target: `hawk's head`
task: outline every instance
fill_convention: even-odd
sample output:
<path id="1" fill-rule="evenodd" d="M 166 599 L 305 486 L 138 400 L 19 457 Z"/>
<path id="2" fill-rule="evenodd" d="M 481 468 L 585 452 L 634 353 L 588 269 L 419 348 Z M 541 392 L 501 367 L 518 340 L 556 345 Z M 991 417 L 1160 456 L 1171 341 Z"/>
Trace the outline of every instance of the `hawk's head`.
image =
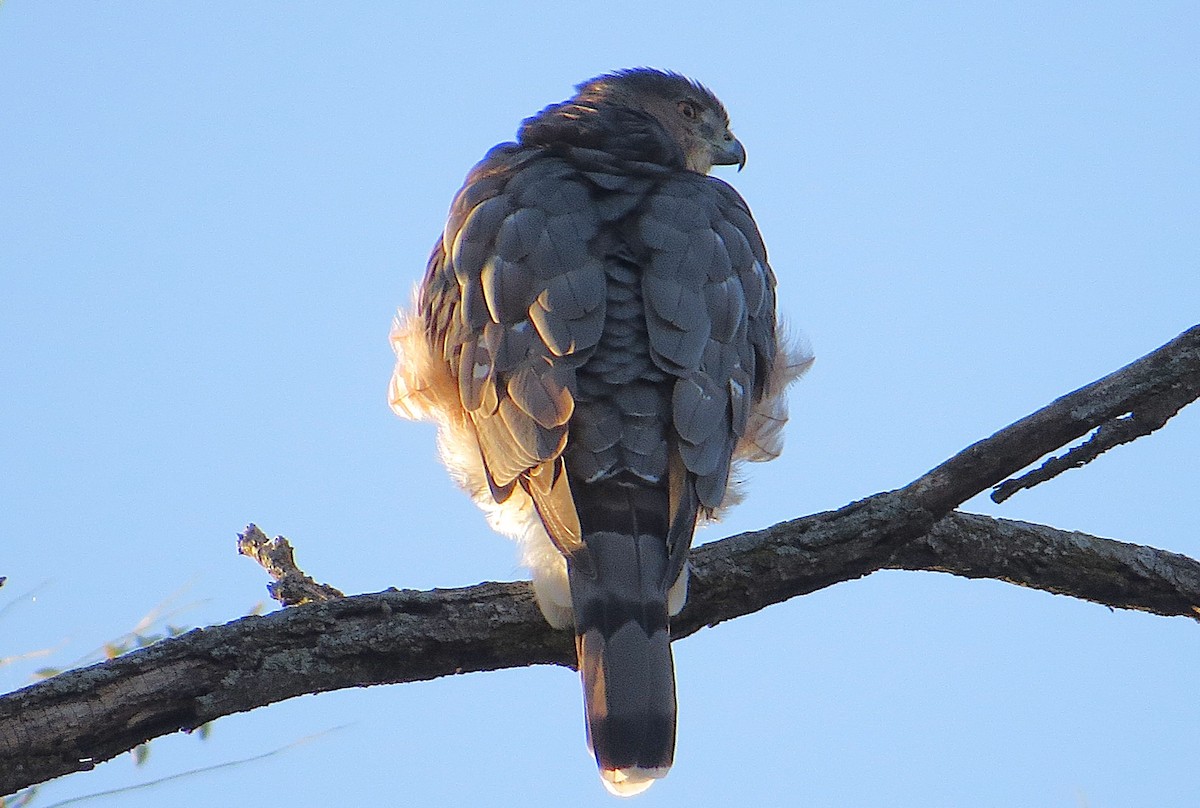
<path id="1" fill-rule="evenodd" d="M 519 136 L 522 144 L 544 146 L 565 144 L 600 150 L 621 159 L 645 162 L 706 173 L 715 165 L 744 165 L 747 156 L 741 143 L 731 133 L 726 109 L 711 91 L 679 74 L 647 68 L 635 68 L 604 74 L 578 85 L 575 97 L 551 106 L 524 122 Z"/>
<path id="2" fill-rule="evenodd" d="M 639 110 L 653 116 L 682 151 L 687 169 L 706 174 L 713 165 L 738 165 L 739 169 L 745 164 L 746 154 L 743 146 L 730 131 L 729 117 L 723 105 L 708 88 L 677 73 L 646 68 L 633 68 L 601 75 L 578 86 L 576 100 L 598 104 L 610 104 Z"/>

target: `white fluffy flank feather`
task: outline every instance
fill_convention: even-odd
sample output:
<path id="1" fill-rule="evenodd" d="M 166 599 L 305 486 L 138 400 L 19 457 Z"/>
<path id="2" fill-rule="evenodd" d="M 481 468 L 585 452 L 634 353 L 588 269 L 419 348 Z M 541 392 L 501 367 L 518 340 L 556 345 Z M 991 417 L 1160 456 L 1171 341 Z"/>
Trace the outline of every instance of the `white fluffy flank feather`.
<path id="1" fill-rule="evenodd" d="M 801 333 L 790 334 L 784 323 L 780 322 L 777 327 L 777 350 L 771 370 L 768 376 L 767 393 L 751 411 L 744 435 L 735 446 L 729 484 L 721 507 L 709 513 L 702 513 L 702 521 L 717 521 L 724 511 L 740 503 L 743 499 L 741 467 L 744 462 L 763 462 L 775 459 L 783 452 L 783 429 L 788 420 L 788 388 L 808 371 L 816 359 L 807 337 Z"/>
<path id="2" fill-rule="evenodd" d="M 461 404 L 458 388 L 447 368 L 428 343 L 424 321 L 419 315 L 400 313 L 394 323 L 389 339 L 398 360 L 389 387 L 389 404 L 396 414 L 408 419 L 432 421 L 438 428 L 438 442 L 441 458 L 453 478 L 484 511 L 494 530 L 517 540 L 523 564 L 531 570 L 538 603 L 547 621 L 558 629 L 572 625 L 573 619 L 565 559 L 554 546 L 540 520 L 530 497 L 518 486 L 504 503 L 497 503 L 490 492 L 473 425 Z"/>

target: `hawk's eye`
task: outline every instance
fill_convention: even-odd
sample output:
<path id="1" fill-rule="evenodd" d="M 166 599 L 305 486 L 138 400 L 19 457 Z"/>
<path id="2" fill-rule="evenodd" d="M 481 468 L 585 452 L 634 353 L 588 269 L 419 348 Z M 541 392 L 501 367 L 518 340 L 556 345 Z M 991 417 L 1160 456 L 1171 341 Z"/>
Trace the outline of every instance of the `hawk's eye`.
<path id="1" fill-rule="evenodd" d="M 691 120 L 697 118 L 699 115 L 699 111 L 697 107 L 692 101 L 682 100 L 678 102 L 678 109 L 681 115 L 687 119 Z"/>

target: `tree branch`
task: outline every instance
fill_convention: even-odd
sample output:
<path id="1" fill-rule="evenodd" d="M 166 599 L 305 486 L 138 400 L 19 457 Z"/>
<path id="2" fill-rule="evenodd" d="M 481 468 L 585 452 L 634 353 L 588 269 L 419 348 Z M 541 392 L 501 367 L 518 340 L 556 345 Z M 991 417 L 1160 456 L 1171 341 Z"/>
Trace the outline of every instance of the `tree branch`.
<path id="1" fill-rule="evenodd" d="M 1040 467 L 1017 478 L 1007 480 L 995 487 L 991 499 L 1000 504 L 1019 490 L 1029 488 L 1054 477 L 1069 469 L 1082 467 L 1109 449 L 1147 435 L 1160 428 L 1184 406 L 1196 398 L 1195 388 L 1182 385 L 1163 391 L 1157 398 L 1147 398 L 1134 404 L 1129 412 L 1104 422 L 1085 443 L 1071 449 L 1063 455 L 1049 459 Z"/>
<path id="2" fill-rule="evenodd" d="M 1054 451 L 1125 414 L 1154 406 L 1155 402 L 1167 400 L 1175 412 L 1200 396 L 1200 325 L 1196 325 L 1155 351 L 1095 382 L 1061 397 L 1045 407 L 964 450 L 905 488 L 929 508 L 935 510 L 952 501 L 947 510 Z"/>
<path id="3" fill-rule="evenodd" d="M 250 524 L 238 537 L 238 552 L 253 559 L 275 579 L 274 583 L 268 584 L 268 593 L 283 606 L 295 606 L 325 601 L 345 597 L 344 593 L 330 585 L 318 583 L 299 568 L 295 562 L 294 549 L 285 537 L 280 536 L 270 539 L 254 524 Z"/>
<path id="4" fill-rule="evenodd" d="M 295 696 L 353 686 L 423 680 L 456 673 L 540 664 L 572 665 L 574 656 L 571 634 L 550 629 L 540 617 L 529 584 L 521 582 L 427 591 L 393 591 L 326 601 L 194 631 L 104 663 L 66 673 L 0 698 L 0 794 L 93 766 L 149 739 Z M 686 609 L 672 624 L 675 638 L 781 601 L 884 568 L 934 570 L 997 579 L 1119 607 L 1197 618 L 1200 606 L 1200 563 L 1172 553 L 1045 527 L 958 513 L 942 518 L 967 499 L 1102 424 L 1166 398 L 1182 406 L 1200 396 L 1200 328 L 1196 326 L 1156 352 L 965 449 L 901 490 L 881 493 L 832 512 L 818 514 L 696 548 L 692 554 L 692 594 Z"/>
<path id="5" fill-rule="evenodd" d="M 1181 616 L 1200 621 L 1200 563 L 1181 554 L 1026 522 L 999 519 L 956 511 L 939 521 L 927 535 L 902 546 L 885 567 L 889 569 L 940 571 L 974 579 L 988 578 L 1061 595 L 1066 595 L 1111 607 L 1138 610 L 1164 616 Z"/>

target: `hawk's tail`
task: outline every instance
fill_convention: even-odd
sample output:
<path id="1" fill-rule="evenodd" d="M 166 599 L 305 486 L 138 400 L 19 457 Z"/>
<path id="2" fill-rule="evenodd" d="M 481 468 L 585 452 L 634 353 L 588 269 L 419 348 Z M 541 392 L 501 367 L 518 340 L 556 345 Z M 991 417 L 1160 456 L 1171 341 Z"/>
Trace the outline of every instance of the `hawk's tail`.
<path id="1" fill-rule="evenodd" d="M 668 564 L 665 497 L 654 489 L 596 486 L 609 489 L 578 500 L 591 570 L 571 568 L 570 575 L 579 668 L 583 685 L 589 742 L 608 790 L 625 797 L 640 792 L 667 773 L 673 761 L 676 717 L 675 683 L 668 624 Z"/>

